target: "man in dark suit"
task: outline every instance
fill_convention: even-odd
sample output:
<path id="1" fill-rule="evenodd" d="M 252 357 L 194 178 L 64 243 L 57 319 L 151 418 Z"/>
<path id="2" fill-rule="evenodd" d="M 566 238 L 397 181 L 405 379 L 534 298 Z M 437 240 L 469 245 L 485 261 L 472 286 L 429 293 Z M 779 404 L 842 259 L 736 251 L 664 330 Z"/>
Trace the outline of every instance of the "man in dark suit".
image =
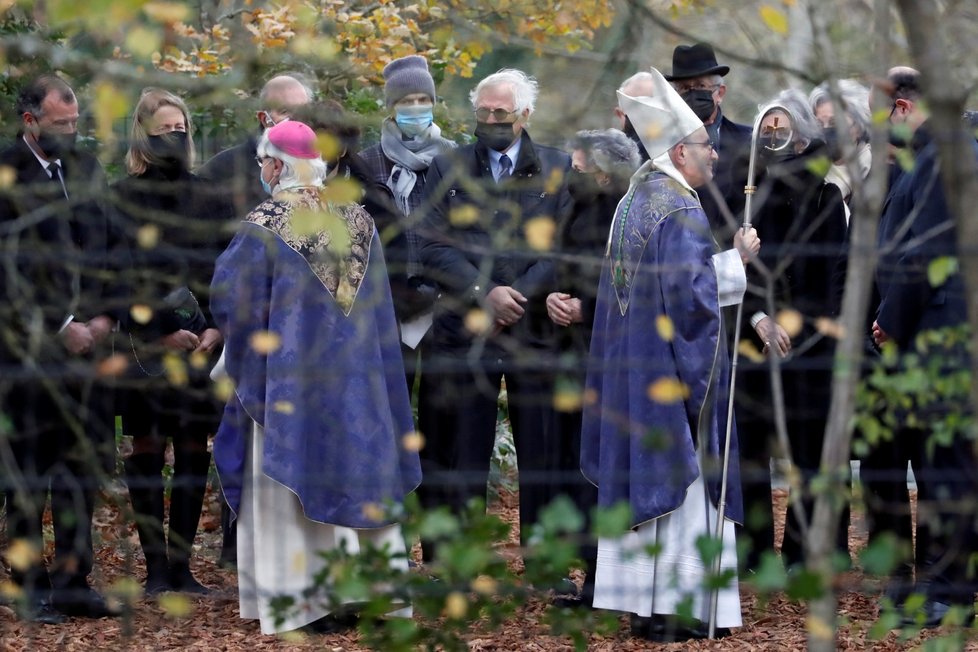
<path id="1" fill-rule="evenodd" d="M 876 276 L 881 299 L 872 333 L 877 346 L 892 340 L 900 352 L 922 356 L 927 367 L 938 367 L 943 378 L 967 370 L 971 364 L 966 342 L 944 334 L 939 342 L 921 350 L 915 343 L 919 335 L 927 331 L 958 327 L 968 323 L 964 280 L 959 272 L 950 273 L 941 283 L 932 282 L 927 271 L 937 258 L 958 256 L 957 230 L 941 182 L 936 137 L 921 97 L 919 72 L 902 66 L 889 71 L 891 109 L 889 118 L 900 146 L 908 148 L 913 158 L 913 166 L 895 171 L 879 225 L 878 242 L 881 254 Z M 917 590 L 925 593 L 924 626 L 937 627 L 951 606 L 960 606 L 973 616 L 974 596 L 978 582 L 968 567 L 977 542 L 973 524 L 978 468 L 971 439 L 959 434 L 940 442 L 928 425 L 967 412 L 967 406 L 943 397 L 912 407 L 920 427 L 904 426 L 893 433 L 892 446 L 897 466 L 889 481 L 903 485 L 906 460 L 911 459 L 918 487 L 917 522 L 927 527 L 929 537 L 916 539 Z M 959 136 L 967 139 L 978 161 L 978 145 L 970 135 L 963 133 Z M 867 483 L 870 491 L 878 492 L 878 483 Z M 910 532 L 896 533 L 909 542 Z M 901 593 L 890 591 L 891 596 L 899 598 Z"/>
<path id="2" fill-rule="evenodd" d="M 0 409 L 9 427 L 0 429 L 0 450 L 8 513 L 8 555 L 15 582 L 24 590 L 21 617 L 43 623 L 61 623 L 64 615 L 102 617 L 110 613 L 101 597 L 88 585 L 87 576 L 93 567 L 92 512 L 99 483 L 114 461 L 114 412 L 102 362 L 111 354 L 111 333 L 124 310 L 125 298 L 118 272 L 124 261 L 108 218 L 99 203 L 106 190 L 103 172 L 96 158 L 75 148 L 79 110 L 73 90 L 56 75 L 44 75 L 24 86 L 15 105 L 22 129 L 13 144 L 0 154 L 0 166 L 13 176 L 0 193 L 0 241 L 3 253 L 0 268 L 0 307 L 3 329 L 0 341 Z M 43 566 L 42 515 L 50 489 L 55 543 L 54 561 L 49 570 Z"/>
<path id="3" fill-rule="evenodd" d="M 680 45 L 674 49 L 672 74 L 664 75 L 688 105 L 703 122 L 718 154 L 713 181 L 736 223 L 741 222 L 745 199 L 744 190 L 747 180 L 751 133 L 751 126 L 734 123 L 723 115 L 721 107 L 727 88 L 722 79 L 729 73 L 729 66 L 718 64 L 713 48 L 708 43 L 698 43 L 690 46 Z M 728 246 L 737 224 L 729 224 L 721 207 L 708 187 L 695 189 L 722 249 Z"/>
<path id="4" fill-rule="evenodd" d="M 555 335 L 544 301 L 554 285 L 554 264 L 547 252 L 549 236 L 570 210 L 571 200 L 566 183 L 572 166 L 568 154 L 533 142 L 525 128 L 537 96 L 537 83 L 519 70 L 502 70 L 482 80 L 470 95 L 477 122 L 475 143 L 435 157 L 430 165 L 424 197 L 430 208 L 423 220 L 421 257 L 427 273 L 440 289 L 430 348 L 421 379 L 431 399 L 420 407 L 419 423 L 428 444 L 420 451 L 425 478 L 418 492 L 425 508 L 448 504 L 458 514 L 471 497 L 485 498 L 490 461 L 495 437 L 500 385 L 505 374 L 509 412 L 520 472 L 520 516 L 522 541 L 526 541 L 541 509 L 552 496 L 549 473 L 553 466 L 546 438 L 552 435 L 552 358 Z"/>
<path id="5" fill-rule="evenodd" d="M 255 166 L 257 136 L 250 136 L 245 142 L 219 152 L 198 168 L 195 172 L 198 177 L 220 183 L 227 193 L 226 199 L 234 206 L 236 215 L 241 219 L 261 202 L 268 198 L 259 181 Z M 293 109 L 310 103 L 313 99 L 313 90 L 302 75 L 290 72 L 277 75 L 266 82 L 259 95 L 261 109 L 256 112 L 260 132 L 290 118 Z"/>

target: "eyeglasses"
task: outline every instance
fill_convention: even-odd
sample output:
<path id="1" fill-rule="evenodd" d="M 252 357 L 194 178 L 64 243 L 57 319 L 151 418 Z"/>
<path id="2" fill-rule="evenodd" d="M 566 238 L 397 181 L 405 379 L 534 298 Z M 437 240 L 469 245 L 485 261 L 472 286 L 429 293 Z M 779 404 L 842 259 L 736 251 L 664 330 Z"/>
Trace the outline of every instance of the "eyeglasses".
<path id="1" fill-rule="evenodd" d="M 486 122 L 491 115 L 498 122 L 504 122 L 510 116 L 517 114 L 517 111 L 510 111 L 500 108 L 492 110 L 482 107 L 484 108 L 479 108 L 474 111 L 476 117 L 480 122 Z"/>
<path id="2" fill-rule="evenodd" d="M 674 83 L 674 87 L 678 94 L 683 95 L 689 92 L 699 90 L 715 91 L 720 88 L 720 84 L 711 85 L 703 83 Z"/>
<path id="3" fill-rule="evenodd" d="M 713 140 L 709 140 L 701 142 L 685 141 L 684 140 L 683 144 L 688 145 L 696 145 L 709 147 L 712 150 L 716 150 L 716 145 Z"/>
<path id="4" fill-rule="evenodd" d="M 262 168 L 265 161 L 271 157 L 264 157 L 255 155 L 255 160 L 259 168 Z"/>

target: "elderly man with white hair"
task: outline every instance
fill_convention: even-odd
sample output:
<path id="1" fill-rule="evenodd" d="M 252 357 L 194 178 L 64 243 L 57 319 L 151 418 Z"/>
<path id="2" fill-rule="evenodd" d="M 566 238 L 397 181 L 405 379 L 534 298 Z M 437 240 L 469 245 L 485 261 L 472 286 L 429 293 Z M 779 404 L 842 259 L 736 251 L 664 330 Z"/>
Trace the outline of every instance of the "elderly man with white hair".
<path id="1" fill-rule="evenodd" d="M 504 69 L 483 79 L 469 95 L 476 120 L 476 142 L 433 158 L 425 189 L 429 209 L 423 224 L 422 258 L 428 277 L 439 285 L 440 293 L 429 353 L 422 375 L 430 399 L 419 411 L 420 426 L 427 442 L 421 453 L 426 478 L 419 493 L 426 508 L 445 504 L 460 513 L 470 498 L 485 498 L 498 412 L 497 397 L 505 374 L 509 411 L 520 471 L 520 536 L 526 541 L 541 509 L 551 497 L 547 438 L 551 435 L 552 406 L 550 365 L 554 328 L 547 315 L 545 300 L 552 287 L 554 267 L 548 251 L 555 230 L 572 204 L 566 185 L 572 163 L 565 152 L 533 142 L 527 130 L 538 93 L 537 82 L 519 70 Z M 422 541 L 426 559 L 431 557 L 431 547 Z"/>
<path id="2" fill-rule="evenodd" d="M 330 204 L 321 195 L 328 169 L 316 149 L 316 134 L 302 122 L 286 121 L 267 130 L 258 141 L 257 156 L 261 184 L 272 195 L 246 217 L 230 246 L 218 259 L 212 286 L 211 311 L 225 338 L 224 366 L 234 385 L 213 449 L 225 497 L 238 518 L 238 569 L 241 618 L 260 620 L 262 633 L 271 634 L 308 625 L 327 631 L 353 624 L 334 604 L 363 601 L 367 595 L 341 595 L 330 601 L 313 589 L 327 562 L 319 553 L 343 548 L 354 555 L 369 546 L 388 549 L 392 566 L 407 571 L 404 540 L 397 522 L 382 507 L 397 504 L 420 483 L 420 463 L 406 436 L 414 431 L 398 340 L 398 333 L 385 266 L 373 220 L 359 204 Z M 289 608 L 275 609 L 290 598 Z"/>
<path id="3" fill-rule="evenodd" d="M 741 302 L 746 286 L 745 264 L 761 247 L 753 228 L 736 230 L 733 249 L 720 252 L 695 189 L 710 180 L 716 153 L 703 124 L 656 69 L 652 69 L 655 88 L 651 97 L 632 98 L 619 93 L 620 102 L 652 158 L 637 171 L 611 225 L 594 318 L 583 414 L 581 466 L 586 477 L 598 487 L 598 506 L 606 509 L 623 502 L 631 507 L 630 529 L 620 537 L 599 539 L 594 607 L 634 613 L 632 633 L 658 642 L 703 636 L 710 609 L 710 595 L 705 586 L 712 561 L 701 556 L 699 540 L 718 531 L 721 461 L 726 435 L 730 367 L 721 308 Z M 721 570 L 734 578 L 718 594 L 717 625 L 723 629 L 742 625 L 737 584 L 734 522 L 742 520 L 737 461 L 736 428 L 730 428 L 730 476 L 722 535 Z M 695 622 L 683 624 L 674 617 L 688 607 Z"/>

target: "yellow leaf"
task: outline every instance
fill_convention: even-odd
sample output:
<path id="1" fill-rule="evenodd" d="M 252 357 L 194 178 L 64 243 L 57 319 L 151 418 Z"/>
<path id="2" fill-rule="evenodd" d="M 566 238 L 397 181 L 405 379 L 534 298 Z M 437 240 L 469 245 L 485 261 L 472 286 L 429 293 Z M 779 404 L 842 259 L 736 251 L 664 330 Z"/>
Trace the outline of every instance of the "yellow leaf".
<path id="1" fill-rule="evenodd" d="M 267 355 L 274 352 L 280 348 L 281 344 L 281 338 L 277 333 L 262 330 L 252 334 L 249 340 L 249 345 L 255 352 L 263 355 Z"/>
<path id="2" fill-rule="evenodd" d="M 580 410 L 583 404 L 584 396 L 582 392 L 574 389 L 560 389 L 554 392 L 553 399 L 553 408 L 559 412 L 574 412 Z"/>
<path id="3" fill-rule="evenodd" d="M 159 31 L 140 26 L 136 26 L 128 30 L 125 41 L 127 50 L 140 57 L 145 58 L 149 58 L 162 47 L 163 41 L 162 35 Z"/>
<path id="4" fill-rule="evenodd" d="M 484 575 L 480 575 L 471 582 L 471 587 L 474 592 L 484 596 L 494 595 L 496 592 L 499 584 L 491 577 Z"/>
<path id="5" fill-rule="evenodd" d="M 378 503 L 365 503 L 362 509 L 363 516 L 371 521 L 379 523 L 384 521 L 386 517 L 384 509 Z"/>
<path id="6" fill-rule="evenodd" d="M 740 341 L 738 348 L 739 354 L 742 355 L 749 360 L 756 363 L 762 363 L 765 359 L 764 355 L 759 351 L 753 342 L 745 339 Z"/>
<path id="7" fill-rule="evenodd" d="M 122 375 L 127 368 L 129 363 L 127 357 L 120 353 L 116 353 L 99 362 L 97 366 L 96 372 L 99 377 L 117 377 Z"/>
<path id="8" fill-rule="evenodd" d="M 114 141 L 113 126 L 117 120 L 126 116 L 129 106 L 126 96 L 113 85 L 105 81 L 100 81 L 95 86 L 93 107 L 96 120 L 97 135 L 104 146 Z"/>
<path id="9" fill-rule="evenodd" d="M 453 591 L 446 597 L 444 613 L 448 617 L 453 619 L 460 620 L 465 617 L 468 609 L 468 602 L 464 594 L 457 591 Z"/>
<path id="10" fill-rule="evenodd" d="M 39 562 L 41 558 L 40 552 L 36 546 L 31 542 L 25 539 L 18 538 L 12 540 L 8 545 L 4 556 L 11 568 L 17 571 L 27 571 L 35 564 Z"/>
<path id="11" fill-rule="evenodd" d="M 325 161 L 334 161 L 342 151 L 343 147 L 342 143 L 334 134 L 324 131 L 316 131 L 316 140 L 315 147 Z"/>
<path id="12" fill-rule="evenodd" d="M 178 2 L 169 2 L 161 0 L 154 0 L 143 5 L 143 10 L 146 15 L 152 19 L 162 23 L 172 23 L 186 21 L 190 14 L 190 9 L 186 4 Z"/>
<path id="13" fill-rule="evenodd" d="M 295 406 L 292 402 L 281 400 L 273 403 L 272 409 L 276 412 L 288 415 L 294 414 L 295 410 Z"/>
<path id="14" fill-rule="evenodd" d="M 667 377 L 663 377 L 650 384 L 648 388 L 648 396 L 653 402 L 665 404 L 675 403 L 683 400 L 689 397 L 689 387 L 677 379 Z"/>
<path id="15" fill-rule="evenodd" d="M 161 234 L 160 228 L 154 224 L 148 224 L 138 228 L 136 236 L 138 245 L 143 249 L 154 249 L 158 244 Z"/>
<path id="16" fill-rule="evenodd" d="M 425 438 L 422 433 L 416 431 L 405 434 L 402 438 L 402 445 L 405 450 L 413 452 L 417 452 L 423 449 L 425 445 Z"/>
<path id="17" fill-rule="evenodd" d="M 16 180 L 16 170 L 12 167 L 4 165 L 0 167 L 0 189 L 6 189 L 11 187 Z"/>
<path id="18" fill-rule="evenodd" d="M 210 359 L 208 355 L 200 351 L 193 351 L 189 357 L 189 363 L 192 368 L 196 370 L 203 370 L 208 364 Z"/>
<path id="19" fill-rule="evenodd" d="M 816 328 L 819 333 L 825 336 L 840 340 L 844 338 L 846 331 L 842 323 L 834 319 L 823 317 L 819 317 L 816 321 Z"/>
<path id="20" fill-rule="evenodd" d="M 324 202 L 342 205 L 359 202 L 363 196 L 363 188 L 361 184 L 354 179 L 350 179 L 335 177 L 328 181 L 320 195 Z M 344 232 L 346 229 L 344 219 Z"/>
<path id="21" fill-rule="evenodd" d="M 308 641 L 308 636 L 301 630 L 292 630 L 278 633 L 277 635 L 282 641 L 286 643 L 300 645 Z"/>
<path id="22" fill-rule="evenodd" d="M 656 318 L 656 329 L 659 336 L 664 341 L 669 342 L 673 340 L 675 333 L 674 325 L 671 319 L 665 315 L 658 315 Z"/>
<path id="23" fill-rule="evenodd" d="M 452 226 L 459 227 L 465 227 L 473 225 L 478 221 L 479 215 L 478 209 L 474 205 L 466 204 L 455 208 L 450 211 L 449 220 Z"/>
<path id="24" fill-rule="evenodd" d="M 150 307 L 142 304 L 132 305 L 130 311 L 130 315 L 137 324 L 147 324 L 152 319 L 153 311 Z"/>
<path id="25" fill-rule="evenodd" d="M 175 386 L 185 386 L 188 382 L 189 378 L 185 362 L 177 355 L 168 351 L 163 358 L 163 365 L 165 374 L 169 382 Z"/>
<path id="26" fill-rule="evenodd" d="M 770 5 L 762 5 L 759 9 L 759 13 L 762 20 L 769 29 L 774 32 L 781 35 L 787 35 L 789 30 L 788 19 L 786 15 L 780 10 Z"/>
<path id="27" fill-rule="evenodd" d="M 474 308 L 465 315 L 464 324 L 465 328 L 471 333 L 477 335 L 487 332 L 492 325 L 492 321 L 489 314 L 484 310 L 478 308 Z"/>
<path id="28" fill-rule="evenodd" d="M 228 376 L 222 376 L 215 381 L 213 388 L 214 395 L 220 402 L 225 402 L 230 398 L 234 391 L 234 383 Z"/>
<path id="29" fill-rule="evenodd" d="M 139 582 L 134 578 L 129 576 L 124 576 L 114 581 L 108 589 L 108 593 L 113 596 L 121 599 L 127 603 L 131 602 L 139 598 L 143 595 L 143 588 Z"/>
<path id="30" fill-rule="evenodd" d="M 792 309 L 783 309 L 777 313 L 775 320 L 786 332 L 790 338 L 796 338 L 801 332 L 803 327 L 804 319 L 799 311 Z"/>
<path id="31" fill-rule="evenodd" d="M 188 598 L 178 593 L 165 593 L 159 596 L 159 605 L 164 614 L 172 618 L 186 618 L 192 613 L 193 609 L 192 604 Z"/>
<path id="32" fill-rule="evenodd" d="M 18 585 L 9 580 L 0 581 L 0 597 L 10 602 L 20 599 L 23 595 L 23 589 Z"/>
<path id="33" fill-rule="evenodd" d="M 828 641 L 835 640 L 835 631 L 832 626 L 823 620 L 815 616 L 809 615 L 806 621 L 806 629 L 814 638 Z"/>
<path id="34" fill-rule="evenodd" d="M 537 251 L 548 251 L 552 248 L 553 242 L 556 232 L 556 224 L 553 219 L 547 216 L 539 216 L 528 220 L 524 227 L 524 232 L 529 247 Z"/>

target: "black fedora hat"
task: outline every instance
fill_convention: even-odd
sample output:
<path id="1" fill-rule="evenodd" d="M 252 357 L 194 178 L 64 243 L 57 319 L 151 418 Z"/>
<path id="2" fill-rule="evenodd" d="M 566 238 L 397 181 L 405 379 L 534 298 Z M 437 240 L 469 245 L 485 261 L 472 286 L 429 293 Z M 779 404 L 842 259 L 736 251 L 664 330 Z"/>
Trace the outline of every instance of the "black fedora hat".
<path id="1" fill-rule="evenodd" d="M 680 45 L 675 48 L 673 54 L 673 67 L 672 74 L 664 76 L 667 81 L 682 80 L 712 74 L 718 74 L 724 77 L 729 71 L 729 66 L 718 64 L 713 48 L 707 43 L 698 43 L 690 46 Z"/>

